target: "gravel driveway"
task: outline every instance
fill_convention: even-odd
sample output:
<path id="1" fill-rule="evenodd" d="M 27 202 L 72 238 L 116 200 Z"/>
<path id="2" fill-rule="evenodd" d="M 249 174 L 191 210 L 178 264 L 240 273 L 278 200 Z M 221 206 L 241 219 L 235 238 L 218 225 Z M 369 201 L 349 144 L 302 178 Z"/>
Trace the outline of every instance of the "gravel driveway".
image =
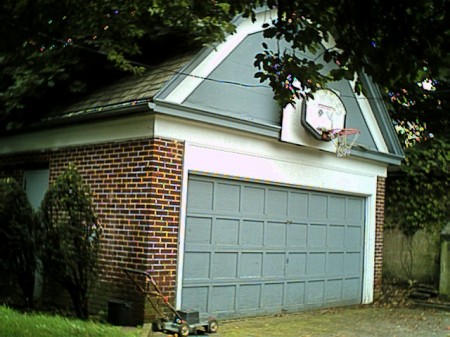
<path id="1" fill-rule="evenodd" d="M 216 337 L 305 337 L 309 336 L 320 337 L 330 336 L 341 337 L 416 337 L 450 337 L 450 312 L 416 308 L 378 308 L 371 306 L 359 306 L 343 308 L 304 312 L 274 317 L 264 317 L 223 322 Z"/>
<path id="2" fill-rule="evenodd" d="M 219 321 L 219 333 L 208 335 L 212 337 L 450 337 L 450 303 L 446 302 L 445 310 L 432 309 L 417 305 L 409 296 L 410 289 L 395 285 L 385 284 L 381 295 L 373 304 L 367 305 L 344 307 L 311 311 L 303 311 L 298 313 L 223 321 Z M 142 330 L 142 337 L 152 336 L 159 337 L 171 336 L 160 333 L 151 333 L 149 324 L 146 324 Z"/>
<path id="3" fill-rule="evenodd" d="M 450 337 L 450 312 L 420 308 L 407 308 L 399 307 L 395 308 L 367 306 L 357 306 L 340 308 L 302 312 L 293 314 L 242 319 L 227 321 L 220 321 L 219 333 L 208 335 L 212 337 Z M 157 337 L 172 336 L 160 333 L 152 333 L 146 323 L 142 332 L 143 337 L 152 336 Z"/>

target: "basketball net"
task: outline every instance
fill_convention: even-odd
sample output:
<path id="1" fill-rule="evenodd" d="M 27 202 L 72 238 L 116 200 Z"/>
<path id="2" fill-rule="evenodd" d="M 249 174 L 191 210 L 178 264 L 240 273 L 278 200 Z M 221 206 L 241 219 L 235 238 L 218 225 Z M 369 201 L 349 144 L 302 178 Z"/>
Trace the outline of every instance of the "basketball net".
<path id="1" fill-rule="evenodd" d="M 357 129 L 347 128 L 348 129 L 333 129 L 326 131 L 328 137 L 333 143 L 336 149 L 336 153 L 337 157 L 341 158 L 349 156 L 351 152 L 351 149 L 359 137 L 361 131 Z"/>

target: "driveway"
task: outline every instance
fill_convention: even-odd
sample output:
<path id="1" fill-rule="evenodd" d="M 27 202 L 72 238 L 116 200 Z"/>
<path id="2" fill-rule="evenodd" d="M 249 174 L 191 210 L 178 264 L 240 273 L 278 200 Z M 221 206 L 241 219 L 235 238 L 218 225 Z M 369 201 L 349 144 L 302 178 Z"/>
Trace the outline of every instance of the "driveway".
<path id="1" fill-rule="evenodd" d="M 218 333 L 209 335 L 212 337 L 450 337 L 450 312 L 416 307 L 379 307 L 372 305 L 368 306 L 359 306 L 302 312 L 293 314 L 242 319 L 227 321 L 221 321 Z M 146 324 L 142 332 L 143 337 L 152 336 L 156 337 L 171 336 L 166 334 L 149 332 L 149 325 Z"/>
<path id="2" fill-rule="evenodd" d="M 224 322 L 220 325 L 218 336 L 231 337 L 304 337 L 310 336 L 319 337 L 328 337 L 332 336 L 339 337 L 410 337 L 414 336 L 421 337 L 450 337 L 450 312 L 416 308 L 378 308 L 371 306 L 359 306 L 343 308 L 304 312 L 274 317 L 255 318 Z"/>
<path id="3" fill-rule="evenodd" d="M 374 304 L 318 310 L 281 315 L 239 319 L 227 321 L 219 321 L 219 328 L 218 333 L 209 335 L 211 337 L 450 337 L 450 303 L 445 301 L 447 310 L 432 309 L 425 307 L 419 306 L 408 297 L 409 290 L 405 288 L 386 284 L 381 295 Z M 171 336 L 161 333 L 152 333 L 149 324 L 145 324 L 141 337 L 160 337 Z"/>

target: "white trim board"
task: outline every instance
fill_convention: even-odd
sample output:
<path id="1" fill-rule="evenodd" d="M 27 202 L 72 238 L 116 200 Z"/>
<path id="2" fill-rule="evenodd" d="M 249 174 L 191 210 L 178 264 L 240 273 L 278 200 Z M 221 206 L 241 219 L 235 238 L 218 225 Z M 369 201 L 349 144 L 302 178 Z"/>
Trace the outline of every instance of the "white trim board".
<path id="1" fill-rule="evenodd" d="M 32 151 L 52 150 L 71 146 L 75 146 L 97 144 L 109 142 L 116 142 L 144 138 L 150 138 L 153 136 L 154 120 L 154 116 L 150 114 L 146 115 L 112 119 L 110 120 L 87 123 L 74 124 L 58 128 L 39 131 L 35 131 L 24 134 L 11 136 L 0 139 L 0 154 L 17 153 Z"/>

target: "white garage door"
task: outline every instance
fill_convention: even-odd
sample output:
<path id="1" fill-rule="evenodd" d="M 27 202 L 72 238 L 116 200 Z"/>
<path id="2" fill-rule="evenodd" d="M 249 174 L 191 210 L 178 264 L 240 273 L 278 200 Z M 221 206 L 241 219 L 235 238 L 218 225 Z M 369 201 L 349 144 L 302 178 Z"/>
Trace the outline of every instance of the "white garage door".
<path id="1" fill-rule="evenodd" d="M 364 198 L 209 177 L 191 176 L 189 180 L 186 222 L 181 308 L 200 311 L 202 316 L 214 315 L 220 318 L 263 314 L 312 308 L 361 303 L 362 289 L 365 202 Z"/>

